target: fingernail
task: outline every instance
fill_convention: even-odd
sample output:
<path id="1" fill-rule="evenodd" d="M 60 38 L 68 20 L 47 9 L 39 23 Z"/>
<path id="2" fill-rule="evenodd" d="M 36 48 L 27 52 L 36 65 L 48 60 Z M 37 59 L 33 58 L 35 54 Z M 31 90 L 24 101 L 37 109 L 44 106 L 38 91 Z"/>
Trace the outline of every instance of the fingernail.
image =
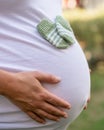
<path id="1" fill-rule="evenodd" d="M 57 119 L 55 120 L 58 121 L 61 119 L 59 118 Z"/>
<path id="2" fill-rule="evenodd" d="M 64 118 L 67 118 L 68 117 L 67 113 L 64 112 Z"/>
<path id="3" fill-rule="evenodd" d="M 65 108 L 70 109 L 71 107 L 71 105 L 69 105 Z"/>
<path id="4" fill-rule="evenodd" d="M 56 77 L 55 76 L 54 81 L 59 82 L 57 81 L 61 81 L 61 78 L 60 77 Z"/>
<path id="5" fill-rule="evenodd" d="M 65 112 L 64 117 L 65 118 L 69 117 L 68 116 Z"/>

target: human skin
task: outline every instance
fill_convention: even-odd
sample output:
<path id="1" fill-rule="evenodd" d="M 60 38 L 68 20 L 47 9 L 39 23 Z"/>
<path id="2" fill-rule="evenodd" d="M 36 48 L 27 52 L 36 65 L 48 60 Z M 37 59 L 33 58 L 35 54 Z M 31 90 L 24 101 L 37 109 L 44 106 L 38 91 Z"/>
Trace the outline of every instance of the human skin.
<path id="1" fill-rule="evenodd" d="M 45 73 L 46 72 L 34 71 L 23 72 L 13 73 L 2 70 L 0 70 L 0 95 L 2 95 L 6 97 L 12 102 L 16 105 L 29 116 L 36 121 L 40 123 L 44 123 L 46 122 L 45 119 L 48 119 L 56 121 L 60 120 L 61 117 L 67 118 L 67 113 L 66 113 L 61 109 L 59 108 L 63 108 L 70 109 L 71 107 L 71 105 L 67 102 L 60 98 L 54 95 L 45 89 L 43 85 L 42 87 L 42 82 L 53 84 L 60 82 L 60 78 L 51 74 Z M 87 103 L 84 108 L 85 110 L 87 107 Z M 89 103 L 89 98 L 88 101 Z"/>
<path id="2" fill-rule="evenodd" d="M 71 105 L 69 103 L 47 91 L 42 85 L 41 83 L 44 82 L 54 84 L 60 82 L 60 78 L 53 75 L 42 72 L 37 71 L 23 72 L 13 73 L 1 70 L 0 71 L 0 95 L 2 95 L 6 97 L 10 100 L 29 116 L 36 121 L 41 123 L 45 123 L 45 120 L 46 118 L 52 120 L 57 121 L 62 117 L 66 118 L 67 116 L 67 114 L 61 109 L 59 109 L 59 107 L 62 108 L 70 109 L 71 107 Z"/>

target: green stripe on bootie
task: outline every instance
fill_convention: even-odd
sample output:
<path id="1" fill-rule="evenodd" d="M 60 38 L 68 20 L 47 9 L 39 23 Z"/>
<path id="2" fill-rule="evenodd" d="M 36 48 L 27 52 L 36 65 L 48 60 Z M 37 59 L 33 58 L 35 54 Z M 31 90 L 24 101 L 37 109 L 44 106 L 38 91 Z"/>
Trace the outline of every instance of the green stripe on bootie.
<path id="1" fill-rule="evenodd" d="M 73 32 L 70 31 L 63 27 L 60 23 L 56 22 L 56 25 L 57 31 L 61 37 L 65 40 L 66 40 L 67 43 L 71 45 L 71 44 L 75 43 L 74 36 Z"/>
<path id="2" fill-rule="evenodd" d="M 37 26 L 38 31 L 42 37 L 46 39 L 48 42 L 49 40 L 49 43 L 60 49 L 64 49 L 69 47 L 69 46 L 65 40 L 58 34 L 56 26 L 53 22 L 47 19 L 45 19 L 41 21 Z"/>
<path id="3" fill-rule="evenodd" d="M 62 38 L 67 41 L 67 43 L 71 45 L 71 44 L 75 43 L 75 37 L 72 29 L 70 25 L 63 17 L 59 16 L 57 16 L 55 20 L 55 24 L 56 24 L 57 31 Z"/>
<path id="4" fill-rule="evenodd" d="M 59 23 L 65 28 L 73 32 L 73 31 L 68 21 L 66 20 L 61 16 L 56 16 L 56 17 L 55 21 Z"/>

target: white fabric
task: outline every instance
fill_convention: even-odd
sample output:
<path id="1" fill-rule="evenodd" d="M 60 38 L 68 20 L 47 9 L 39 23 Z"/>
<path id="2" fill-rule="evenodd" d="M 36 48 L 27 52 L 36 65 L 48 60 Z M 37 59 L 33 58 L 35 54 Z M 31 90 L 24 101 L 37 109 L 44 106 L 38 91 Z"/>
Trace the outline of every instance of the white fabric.
<path id="1" fill-rule="evenodd" d="M 67 111 L 69 117 L 66 119 L 62 119 L 58 122 L 47 120 L 47 123 L 45 125 L 37 123 L 31 119 L 17 107 L 10 102 L 9 100 L 2 96 L 0 96 L 0 130 L 4 130 L 6 129 L 10 130 L 14 129 L 15 130 L 25 128 L 22 130 L 64 130 L 68 124 L 70 124 L 81 112 L 90 92 L 90 79 L 88 66 L 84 55 L 78 43 L 77 42 L 68 49 L 62 50 L 56 49 L 41 37 L 38 33 L 36 29 L 36 25 L 44 18 L 49 18 L 54 21 L 55 15 L 61 15 L 61 0 L 0 0 L 0 69 L 2 69 L 13 72 L 27 71 L 30 70 L 39 70 L 44 71 L 60 76 L 62 80 L 59 84 L 53 85 L 48 84 L 44 84 L 44 87 L 53 93 L 60 97 L 61 97 L 71 103 L 72 107 L 71 110 Z"/>

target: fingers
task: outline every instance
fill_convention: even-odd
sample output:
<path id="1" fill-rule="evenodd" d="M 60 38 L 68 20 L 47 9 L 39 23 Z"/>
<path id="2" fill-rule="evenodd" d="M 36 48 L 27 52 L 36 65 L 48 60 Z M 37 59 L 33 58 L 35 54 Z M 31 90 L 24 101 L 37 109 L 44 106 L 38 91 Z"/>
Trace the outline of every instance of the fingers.
<path id="1" fill-rule="evenodd" d="M 54 121 L 59 121 L 62 115 L 66 115 L 66 116 L 64 116 L 66 119 L 67 115 L 66 114 L 61 114 L 61 115 L 59 114 L 58 113 L 62 113 L 62 112 L 59 112 L 57 113 L 56 110 L 53 109 L 52 111 L 52 108 L 49 111 L 50 113 L 45 112 L 44 110 L 39 109 L 35 110 L 35 112 L 31 112 L 30 110 L 29 112 L 26 112 L 29 115 L 30 118 L 32 118 L 34 120 L 37 121 L 37 122 L 45 124 L 46 122 L 45 119 L 49 119 Z M 55 112 L 53 116 L 53 112 Z M 63 113 L 65 113 L 63 112 Z M 55 114 L 57 114 L 55 115 Z M 48 107 L 49 108 L 49 107 Z M 57 115 L 58 115 L 58 116 Z M 60 116 L 59 115 L 60 115 Z"/>
<path id="2" fill-rule="evenodd" d="M 91 102 L 90 101 L 90 98 L 88 98 L 87 103 Z"/>
<path id="3" fill-rule="evenodd" d="M 71 108 L 71 105 L 66 101 L 65 101 L 62 99 L 56 96 L 51 93 L 50 94 L 47 90 L 44 94 L 45 100 L 46 101 L 55 106 L 58 106 L 63 107 L 69 109 Z M 54 82 L 54 84 L 57 80 L 59 83 L 59 78 L 50 74 L 42 73 L 44 72 L 38 72 L 38 70 L 35 74 L 35 77 L 40 81 L 50 82 Z"/>
<path id="4" fill-rule="evenodd" d="M 48 113 L 40 109 L 38 109 L 38 110 L 34 112 L 38 113 L 36 114 L 43 118 L 45 118 L 56 121 L 59 121 L 60 118 L 54 115 Z"/>
<path id="5" fill-rule="evenodd" d="M 29 111 L 29 112 L 26 113 L 34 120 L 40 123 L 43 123 L 44 125 L 45 121 L 45 120 L 34 113 Z"/>
<path id="6" fill-rule="evenodd" d="M 71 107 L 71 105 L 66 101 L 50 93 L 49 94 L 48 92 L 47 97 L 45 100 L 49 103 L 55 106 L 57 106 L 60 107 L 58 106 L 68 109 L 72 108 Z"/>
<path id="7" fill-rule="evenodd" d="M 90 99 L 89 97 L 85 106 L 84 105 L 84 110 L 86 110 L 88 106 L 89 101 L 90 103 Z"/>
<path id="8" fill-rule="evenodd" d="M 35 71 L 34 74 L 35 78 L 42 82 L 52 83 L 56 83 L 60 82 L 61 79 L 58 77 L 51 74 L 46 73 L 38 71 Z"/>
<path id="9" fill-rule="evenodd" d="M 87 108 L 87 103 L 84 107 L 84 110 L 88 109 Z"/>
<path id="10" fill-rule="evenodd" d="M 66 118 L 67 117 L 67 113 L 60 109 L 55 107 L 50 104 L 46 103 L 44 103 L 44 107 L 42 108 L 41 109 L 52 115 L 59 117 L 63 117 Z"/>

